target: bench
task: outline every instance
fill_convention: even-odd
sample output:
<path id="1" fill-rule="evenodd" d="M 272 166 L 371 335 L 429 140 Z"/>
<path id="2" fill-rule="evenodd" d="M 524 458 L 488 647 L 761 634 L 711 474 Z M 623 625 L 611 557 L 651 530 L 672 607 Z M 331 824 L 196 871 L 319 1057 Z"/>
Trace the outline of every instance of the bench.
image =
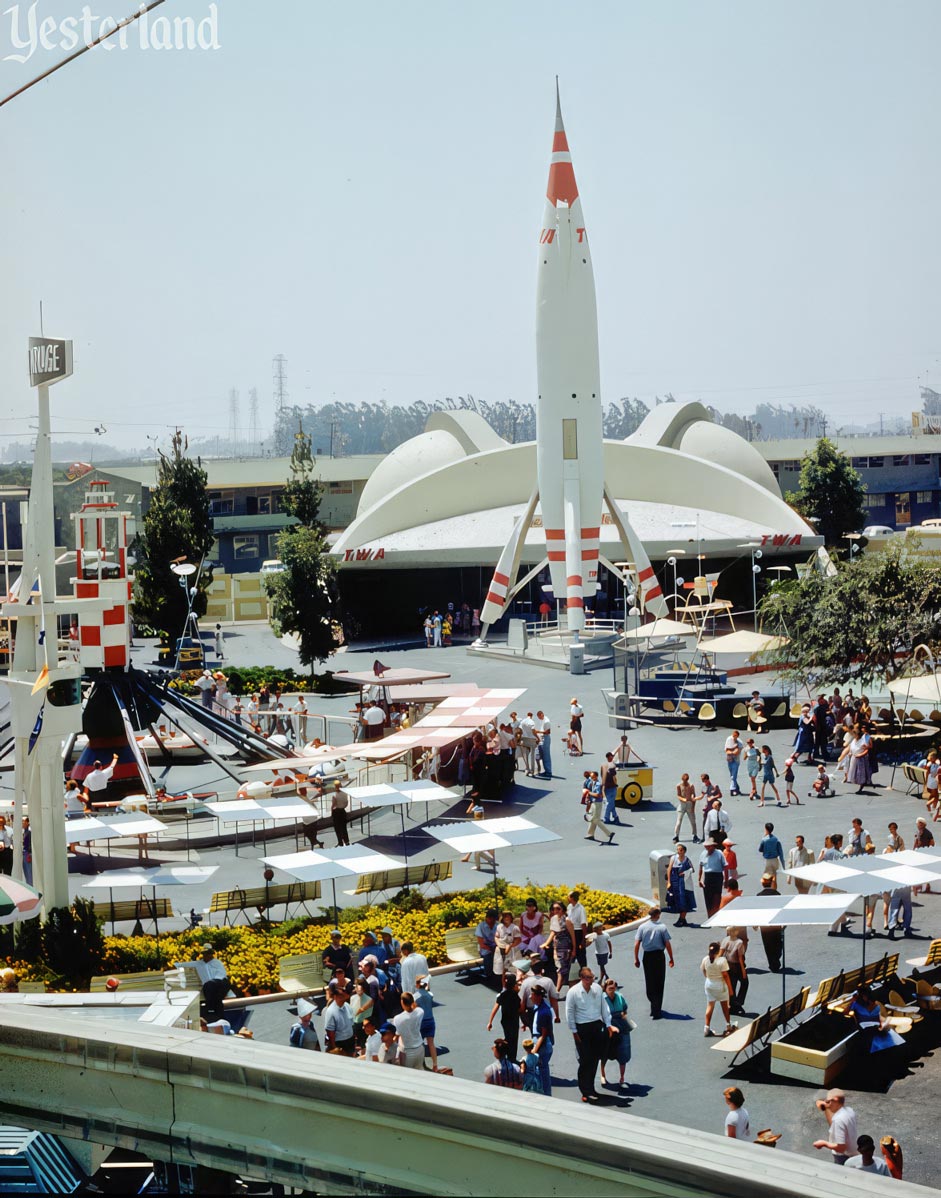
<path id="1" fill-rule="evenodd" d="M 779 1028 L 784 1027 L 806 1008 L 810 989 L 806 987 L 774 1008 L 769 1008 L 765 1013 L 711 1046 L 713 1050 L 733 1054 L 730 1068 L 734 1067 L 740 1054 L 756 1044 L 762 1049 L 768 1045 L 774 1032 Z"/>
<path id="2" fill-rule="evenodd" d="M 143 897 L 135 900 L 124 900 L 95 902 L 94 907 L 95 914 L 107 922 L 133 921 L 154 920 L 162 919 L 173 918 L 174 914 L 169 899 L 164 897 L 155 899 Z"/>
<path id="3" fill-rule="evenodd" d="M 213 894 L 206 914 L 225 913 L 224 924 L 229 924 L 229 912 L 237 913 L 231 922 L 236 924 L 239 912 L 246 914 L 246 922 L 250 922 L 247 911 L 257 910 L 260 917 L 265 910 L 281 905 L 285 905 L 285 918 L 289 918 L 289 908 L 293 905 L 304 908 L 308 915 L 313 914 L 307 906 L 308 902 L 318 900 L 321 896 L 321 886 L 319 882 L 295 882 L 248 888 L 241 888 Z"/>
<path id="4" fill-rule="evenodd" d="M 922 969 L 929 969 L 936 966 L 941 965 L 941 939 L 935 939 L 930 943 L 927 955 L 923 957 L 907 960 L 907 964 L 914 967 Z"/>
<path id="5" fill-rule="evenodd" d="M 293 994 L 303 995 L 324 989 L 330 980 L 329 971 L 324 971 L 322 951 L 307 954 L 287 955 L 279 960 L 279 985 L 282 991 Z"/>
<path id="6" fill-rule="evenodd" d="M 45 982 L 39 981 L 17 981 L 17 992 L 24 994 L 35 993 L 46 993 L 46 986 Z"/>
<path id="7" fill-rule="evenodd" d="M 434 885 L 451 878 L 453 873 L 453 862 L 449 860 L 442 862 L 433 862 L 422 866 L 406 867 L 385 871 L 360 875 L 355 889 L 346 891 L 349 895 L 374 894 L 380 895 L 387 891 L 397 891 L 407 886 L 418 888 Z"/>
<path id="8" fill-rule="evenodd" d="M 910 763 L 903 763 L 901 767 L 904 778 L 908 781 L 909 785 L 907 793 L 913 795 L 917 794 L 921 798 L 925 786 L 927 771 L 924 767 L 917 766 Z"/>
<path id="9" fill-rule="evenodd" d="M 446 955 L 450 962 L 466 966 L 468 971 L 479 970 L 483 968 L 477 937 L 473 928 L 454 928 L 445 930 L 444 934 Z"/>
<path id="10" fill-rule="evenodd" d="M 165 970 L 122 974 L 117 973 L 98 977 L 92 977 L 89 989 L 91 993 L 108 991 L 107 983 L 111 977 L 120 981 L 120 989 L 124 991 L 163 991 L 165 986 Z"/>

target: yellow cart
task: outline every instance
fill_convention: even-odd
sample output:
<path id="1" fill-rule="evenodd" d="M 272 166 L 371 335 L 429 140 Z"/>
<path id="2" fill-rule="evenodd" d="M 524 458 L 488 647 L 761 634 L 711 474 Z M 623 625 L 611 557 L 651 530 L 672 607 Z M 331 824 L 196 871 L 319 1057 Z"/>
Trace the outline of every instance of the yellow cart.
<path id="1" fill-rule="evenodd" d="M 653 796 L 653 773 L 654 767 L 642 762 L 629 765 L 617 764 L 617 804 L 633 807 L 643 800 L 650 800 Z"/>

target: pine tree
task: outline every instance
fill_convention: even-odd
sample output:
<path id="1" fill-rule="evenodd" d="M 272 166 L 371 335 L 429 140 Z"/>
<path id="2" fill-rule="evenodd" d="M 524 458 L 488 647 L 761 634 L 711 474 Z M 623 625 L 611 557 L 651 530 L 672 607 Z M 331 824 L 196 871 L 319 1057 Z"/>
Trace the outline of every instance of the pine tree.
<path id="1" fill-rule="evenodd" d="M 143 521 L 143 531 L 135 546 L 138 562 L 136 569 L 133 614 L 135 621 L 167 632 L 172 639 L 182 634 L 187 614 L 187 594 L 178 577 L 170 565 L 184 560 L 198 566 L 213 545 L 214 536 L 206 487 L 207 475 L 200 462 L 185 455 L 186 443 L 178 429 L 173 438 L 170 456 L 161 453 L 157 485 L 151 494 L 149 506 Z M 198 590 L 193 602 L 193 611 L 200 616 L 206 611 L 206 591 L 211 582 L 211 569 L 204 568 L 199 577 Z M 189 576 L 188 585 L 195 585 L 195 576 Z"/>

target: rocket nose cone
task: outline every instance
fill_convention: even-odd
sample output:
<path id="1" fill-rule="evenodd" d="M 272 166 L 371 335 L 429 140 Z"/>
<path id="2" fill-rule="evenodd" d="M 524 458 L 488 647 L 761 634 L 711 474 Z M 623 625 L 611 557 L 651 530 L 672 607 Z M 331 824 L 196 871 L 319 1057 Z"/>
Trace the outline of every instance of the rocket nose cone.
<path id="1" fill-rule="evenodd" d="M 555 206 L 560 200 L 571 206 L 578 195 L 578 191 L 565 131 L 561 111 L 558 77 L 556 77 L 556 117 L 551 160 L 547 189 L 547 199 Z"/>

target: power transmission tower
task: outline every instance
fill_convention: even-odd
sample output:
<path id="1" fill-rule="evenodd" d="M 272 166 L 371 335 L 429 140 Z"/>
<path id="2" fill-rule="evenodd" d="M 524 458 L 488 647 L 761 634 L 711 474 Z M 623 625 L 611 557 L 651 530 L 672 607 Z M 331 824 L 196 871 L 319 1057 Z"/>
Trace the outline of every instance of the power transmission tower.
<path id="1" fill-rule="evenodd" d="M 254 456 L 258 442 L 258 398 L 257 389 L 253 387 L 249 392 L 248 432 L 249 450 L 250 454 Z"/>
<path id="2" fill-rule="evenodd" d="M 286 358 L 282 353 L 273 358 L 273 378 L 275 411 L 276 417 L 282 412 L 288 399 L 287 383 Z"/>
<path id="3" fill-rule="evenodd" d="M 235 387 L 230 391 L 229 402 L 229 431 L 230 453 L 234 456 L 238 456 L 240 436 L 239 391 Z"/>

